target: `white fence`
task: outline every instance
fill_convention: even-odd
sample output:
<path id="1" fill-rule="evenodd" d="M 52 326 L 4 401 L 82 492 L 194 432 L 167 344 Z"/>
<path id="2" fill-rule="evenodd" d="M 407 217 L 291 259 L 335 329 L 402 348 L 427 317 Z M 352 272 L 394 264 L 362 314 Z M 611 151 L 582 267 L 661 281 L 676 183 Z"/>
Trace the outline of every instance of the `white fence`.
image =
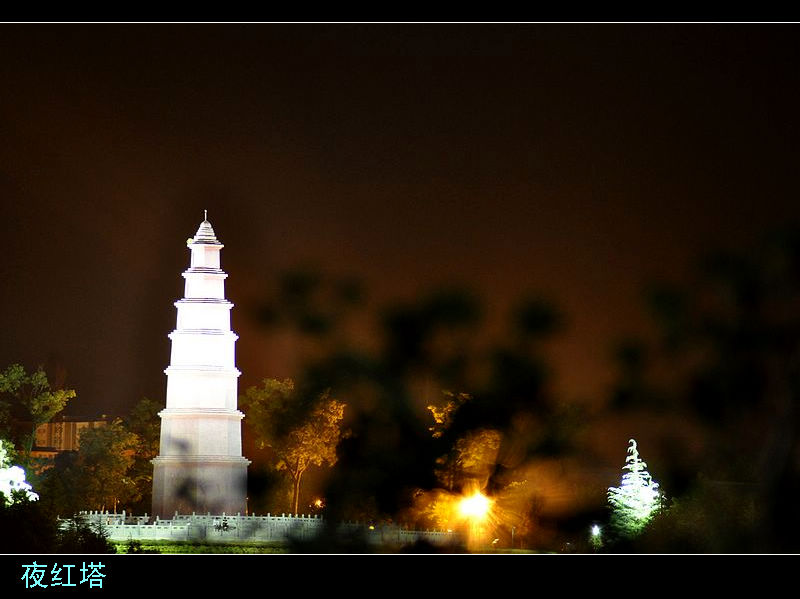
<path id="1" fill-rule="evenodd" d="M 286 544 L 290 539 L 309 540 L 318 534 L 324 523 L 322 517 L 307 515 L 248 515 L 176 515 L 169 520 L 145 516 L 129 516 L 125 512 L 117 513 L 89 511 L 78 514 L 87 522 L 101 525 L 112 541 L 139 540 L 160 540 L 231 543 L 240 542 L 261 542 L 273 544 Z M 340 523 L 339 529 L 342 534 L 363 533 L 365 539 L 373 545 L 402 546 L 424 541 L 439 546 L 456 544 L 459 539 L 455 533 L 442 531 L 420 531 L 404 529 L 394 525 L 382 525 L 370 526 L 355 522 Z"/>

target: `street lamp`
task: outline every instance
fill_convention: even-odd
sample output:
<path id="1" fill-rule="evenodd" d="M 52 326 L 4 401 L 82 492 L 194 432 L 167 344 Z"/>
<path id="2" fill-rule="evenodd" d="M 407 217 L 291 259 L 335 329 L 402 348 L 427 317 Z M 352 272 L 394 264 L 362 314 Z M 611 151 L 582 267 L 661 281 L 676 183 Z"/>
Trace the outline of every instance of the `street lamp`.
<path id="1" fill-rule="evenodd" d="M 471 496 L 463 498 L 459 503 L 459 511 L 462 516 L 474 521 L 480 521 L 486 518 L 491 507 L 491 501 L 480 492 L 476 492 Z"/>
<path id="2" fill-rule="evenodd" d="M 596 552 L 602 545 L 602 532 L 601 527 L 597 524 L 592 524 L 590 531 L 590 543 Z"/>
<path id="3" fill-rule="evenodd" d="M 461 499 L 458 504 L 458 510 L 461 516 L 469 521 L 470 525 L 469 529 L 472 542 L 477 542 L 479 538 L 479 525 L 488 518 L 492 505 L 492 501 L 480 492 L 476 492 L 471 495 Z"/>

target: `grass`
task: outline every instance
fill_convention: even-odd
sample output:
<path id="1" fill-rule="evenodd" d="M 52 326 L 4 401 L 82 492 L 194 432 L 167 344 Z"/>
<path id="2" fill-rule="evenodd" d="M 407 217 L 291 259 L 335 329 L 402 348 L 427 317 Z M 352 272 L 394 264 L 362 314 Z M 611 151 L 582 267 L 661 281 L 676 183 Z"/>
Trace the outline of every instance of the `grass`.
<path id="1" fill-rule="evenodd" d="M 168 541 L 164 540 L 152 541 L 137 541 L 133 551 L 129 551 L 129 541 L 111 541 L 115 546 L 117 553 L 125 554 L 130 553 L 190 554 L 264 554 L 289 553 L 285 547 L 274 544 L 252 542 L 228 543 L 199 543 L 184 541 Z"/>

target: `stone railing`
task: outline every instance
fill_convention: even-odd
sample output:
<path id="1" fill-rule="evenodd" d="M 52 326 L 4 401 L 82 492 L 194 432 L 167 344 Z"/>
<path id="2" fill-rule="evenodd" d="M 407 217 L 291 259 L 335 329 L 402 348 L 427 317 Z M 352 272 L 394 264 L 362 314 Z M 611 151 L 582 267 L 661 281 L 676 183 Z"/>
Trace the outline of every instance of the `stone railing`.
<path id="1" fill-rule="evenodd" d="M 161 540 L 229 543 L 244 542 L 260 542 L 272 544 L 285 544 L 291 539 L 308 540 L 316 536 L 323 526 L 324 520 L 317 515 L 249 515 L 175 514 L 170 520 L 146 515 L 136 516 L 120 513 L 89 511 L 78 514 L 86 521 L 101 526 L 112 541 L 145 540 Z M 370 526 L 356 522 L 342 522 L 339 527 L 343 533 L 361 532 L 369 543 L 376 545 L 401 546 L 423 541 L 439 546 L 458 543 L 456 533 L 441 531 L 421 531 L 404 529 L 395 525 L 384 525 Z"/>

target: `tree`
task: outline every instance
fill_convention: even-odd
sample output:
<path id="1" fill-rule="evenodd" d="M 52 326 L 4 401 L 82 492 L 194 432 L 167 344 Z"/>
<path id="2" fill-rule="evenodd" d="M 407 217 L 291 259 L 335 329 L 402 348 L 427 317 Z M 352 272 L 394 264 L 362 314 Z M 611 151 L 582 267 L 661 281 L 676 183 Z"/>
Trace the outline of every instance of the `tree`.
<path id="1" fill-rule="evenodd" d="M 3 532 L 0 536 L 0 553 L 54 553 L 57 547 L 58 531 L 56 518 L 49 515 L 41 503 L 21 493 L 13 502 L 0 501 L 0 528 Z"/>
<path id="2" fill-rule="evenodd" d="M 76 396 L 76 391 L 69 389 L 51 389 L 46 374 L 41 366 L 31 374 L 26 373 L 24 367 L 18 364 L 13 364 L 0 374 L 0 434 L 7 435 L 20 453 L 21 463 L 28 465 L 38 426 L 49 421 L 66 406 L 68 401 Z"/>
<path id="3" fill-rule="evenodd" d="M 454 442 L 447 454 L 436 459 L 436 475 L 450 493 L 461 488 L 467 479 L 487 479 L 495 463 L 502 439 L 501 433 L 494 429 L 475 429 L 467 431 Z M 450 399 L 443 406 L 429 405 L 428 409 L 436 423 L 429 428 L 434 438 L 441 438 L 451 424 L 459 408 L 471 398 L 465 393 L 456 394 L 447 391 L 443 394 Z"/>
<path id="4" fill-rule="evenodd" d="M 27 500 L 33 501 L 38 500 L 38 495 L 32 491 L 31 487 L 25 480 L 25 471 L 20 466 L 11 466 L 11 459 L 8 451 L 6 447 L 7 442 L 0 438 L 0 503 L 4 503 L 10 505 L 16 502 Z"/>
<path id="5" fill-rule="evenodd" d="M 123 418 L 123 424 L 126 430 L 135 435 L 134 459 L 128 473 L 130 479 L 135 489 L 135 496 L 131 497 L 134 509 L 141 508 L 141 511 L 148 511 L 151 499 L 153 466 L 150 461 L 158 455 L 160 438 L 160 420 L 157 413 L 163 408 L 161 403 L 144 397 L 133 408 L 127 417 Z"/>
<path id="6" fill-rule="evenodd" d="M 80 553 L 97 554 L 108 553 L 112 554 L 116 553 L 116 547 L 109 539 L 108 534 L 100 523 L 89 523 L 79 516 L 75 516 L 66 520 L 60 527 L 56 551 L 60 553 L 69 553 L 73 554 Z"/>
<path id="7" fill-rule="evenodd" d="M 620 382 L 626 413 L 635 408 L 659 412 L 660 421 L 674 415 L 693 425 L 692 441 L 702 439 L 701 451 L 688 439 L 683 442 L 670 433 L 660 451 L 669 456 L 660 475 L 684 514 L 695 514 L 694 538 L 714 539 L 714 552 L 798 552 L 800 517 L 794 500 L 800 487 L 800 339 L 800 230 L 796 223 L 768 233 L 744 250 L 715 251 L 699 259 L 683 283 L 653 285 L 647 296 L 656 327 L 648 342 L 638 342 L 641 360 L 630 360 Z M 686 544 L 664 534 L 662 551 L 681 551 Z M 744 511 L 752 514 L 737 524 L 750 528 L 732 535 L 730 523 Z M 719 517 L 724 506 L 741 506 L 726 517 Z M 659 520 L 674 520 L 675 513 Z"/>
<path id="8" fill-rule="evenodd" d="M 142 498 L 149 486 L 149 480 L 142 482 L 141 469 L 137 469 L 136 455 L 146 443 L 118 418 L 106 424 L 84 429 L 80 434 L 78 451 L 59 452 L 53 461 L 52 466 L 43 472 L 40 487 L 41 502 L 53 516 L 71 517 L 79 511 L 88 509 L 99 510 L 109 509 L 116 511 L 120 503 L 135 508 L 142 505 Z"/>
<path id="9" fill-rule="evenodd" d="M 136 494 L 136 487 L 130 476 L 129 470 L 134 461 L 134 453 L 138 440 L 136 435 L 125 429 L 121 420 L 117 419 L 106 425 L 87 429 L 81 433 L 79 448 L 76 458 L 76 466 L 80 479 L 74 482 L 83 486 L 86 508 L 102 510 L 108 508 L 116 510 L 118 503 L 130 500 Z"/>
<path id="10" fill-rule="evenodd" d="M 338 523 L 345 520 L 392 521 L 407 524 L 418 521 L 420 498 L 452 494 L 441 487 L 454 488 L 479 471 L 486 477 L 485 490 L 493 498 L 512 489 L 518 494 L 518 480 L 533 459 L 563 455 L 570 447 L 571 432 L 581 419 L 572 417 L 551 392 L 550 373 L 543 349 L 565 321 L 551 303 L 530 295 L 511 308 L 505 331 L 482 330 L 484 306 L 477 294 L 465 287 L 442 287 L 415 297 L 385 303 L 352 305 L 363 310 L 338 314 L 329 308 L 340 286 L 330 284 L 331 279 L 320 275 L 284 278 L 264 307 L 262 322 L 277 331 L 288 324 L 302 354 L 297 357 L 294 381 L 310 396 L 329 390 L 334 397 L 347 397 L 348 436 L 339 444 L 337 465 L 326 479 L 326 520 L 330 533 L 324 551 L 349 551 L 347 544 L 335 540 Z M 456 390 L 452 404 L 424 411 L 424 406 L 447 390 Z M 317 321 L 321 310 L 326 315 L 324 328 L 306 326 Z M 439 421 L 431 428 L 430 413 Z M 301 550 L 324 549 L 318 545 Z"/>
<path id="11" fill-rule="evenodd" d="M 38 500 L 38 496 L 25 481 L 25 471 L 18 466 L 12 466 L 11 444 L 0 437 L 0 529 L 4 532 L 0 537 L 0 553 L 52 552 L 57 534 L 55 519 L 50 518 Z"/>
<path id="12" fill-rule="evenodd" d="M 248 387 L 241 403 L 247 414 L 248 423 L 255 433 L 262 448 L 268 447 L 272 450 L 275 468 L 286 473 L 292 483 L 291 512 L 297 513 L 298 509 L 301 481 L 309 466 L 333 465 L 337 462 L 336 448 L 342 436 L 341 426 L 345 404 L 333 398 L 326 392 L 310 400 L 296 392 L 293 381 L 288 379 L 281 381 L 266 378 L 262 387 Z"/>
<path id="13" fill-rule="evenodd" d="M 87 508 L 84 480 L 85 473 L 78 463 L 78 451 L 64 451 L 57 454 L 54 459 L 51 467 L 45 470 L 41 477 L 41 481 L 38 487 L 40 495 L 40 503 L 51 517 L 69 517 Z"/>
<path id="14" fill-rule="evenodd" d="M 630 439 L 626 463 L 620 487 L 609 487 L 608 492 L 608 499 L 612 509 L 611 526 L 621 538 L 631 538 L 640 533 L 657 512 L 661 505 L 662 496 L 658 483 L 653 480 L 647 469 L 647 464 L 639 458 L 637 446 L 635 439 Z"/>

